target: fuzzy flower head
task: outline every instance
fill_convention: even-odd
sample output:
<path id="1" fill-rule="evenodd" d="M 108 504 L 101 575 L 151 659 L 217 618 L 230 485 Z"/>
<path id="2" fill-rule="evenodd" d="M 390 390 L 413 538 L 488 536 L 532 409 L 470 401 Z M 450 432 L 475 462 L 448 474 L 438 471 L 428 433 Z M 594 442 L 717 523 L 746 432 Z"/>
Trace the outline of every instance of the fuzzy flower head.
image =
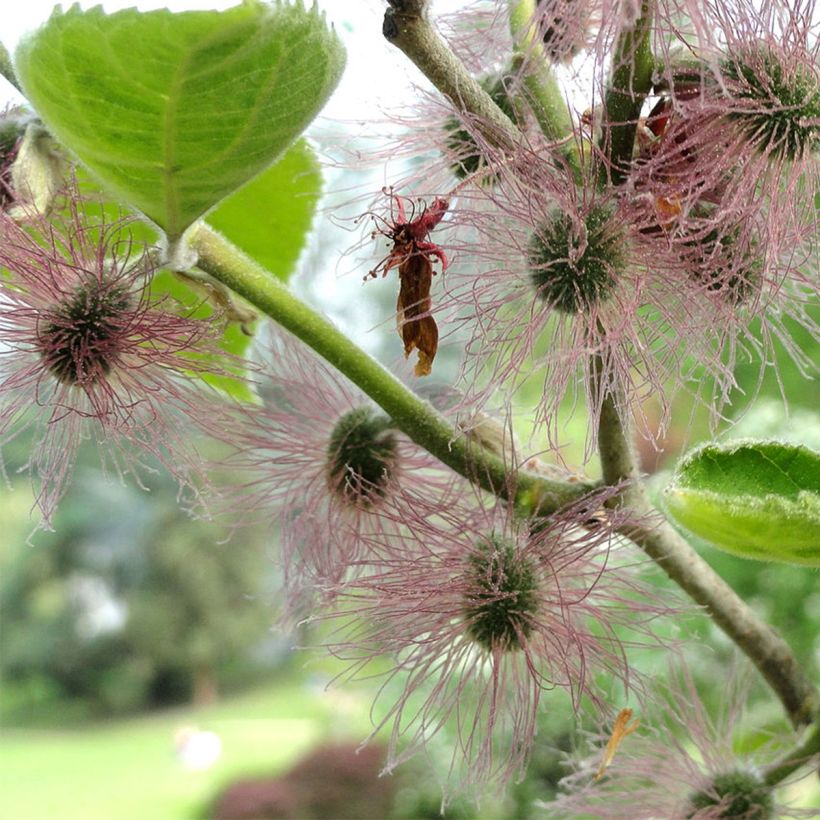
<path id="1" fill-rule="evenodd" d="M 300 610 L 315 591 L 332 595 L 333 588 L 352 570 L 389 552 L 404 511 L 423 495 L 435 496 L 449 487 L 450 478 L 438 462 L 405 438 L 388 417 L 363 394 L 295 338 L 283 332 L 275 335 L 261 353 L 263 358 L 261 390 L 264 406 L 253 409 L 238 435 L 238 451 L 230 462 L 248 476 L 234 503 L 254 517 L 274 518 L 280 529 L 280 541 L 285 579 L 287 617 L 300 617 Z M 363 534 L 368 534 L 372 542 L 364 543 Z"/>
<path id="2" fill-rule="evenodd" d="M 613 755 L 606 756 L 613 743 L 608 731 L 593 742 L 599 749 L 591 758 L 576 763 L 576 770 L 561 782 L 565 794 L 546 806 L 550 817 L 574 819 L 579 816 L 642 820 L 665 818 L 672 820 L 777 820 L 781 818 L 815 816 L 812 811 L 790 808 L 779 801 L 775 789 L 766 783 L 764 776 L 766 764 L 775 762 L 781 754 L 776 742 L 765 743 L 749 756 L 739 753 L 735 747 L 736 734 L 749 688 L 749 679 L 739 680 L 734 672 L 730 679 L 722 714 L 714 721 L 699 697 L 690 673 L 684 667 L 673 670 L 668 690 L 653 700 L 647 715 L 641 715 L 640 724 L 624 737 Z"/>
<path id="3" fill-rule="evenodd" d="M 608 522 L 594 521 L 601 497 L 572 507 L 545 522 L 516 521 L 506 506 L 471 505 L 463 498 L 451 505 L 420 505 L 408 519 L 393 557 L 339 587 L 334 613 L 319 617 L 334 627 L 328 646 L 333 655 L 351 663 L 349 676 L 369 678 L 376 667 L 385 678 L 373 709 L 379 728 L 389 727 L 391 742 L 388 770 L 427 746 L 438 731 L 454 733 L 445 785 L 454 792 L 471 784 L 504 784 L 524 771 L 533 740 L 540 703 L 546 690 L 560 690 L 576 710 L 584 697 L 600 704 L 603 697 L 596 680 L 598 672 L 607 672 L 628 687 L 633 683 L 616 630 L 625 625 L 646 642 L 650 621 L 666 608 L 642 596 L 642 587 Z M 382 655 L 392 659 L 392 669 L 385 675 Z"/>
<path id="4" fill-rule="evenodd" d="M 665 68 L 656 78 L 656 89 L 661 99 L 644 121 L 641 168 L 634 176 L 634 185 L 652 187 L 658 195 L 676 201 L 684 216 L 693 209 L 716 205 L 734 221 L 750 210 L 764 211 L 778 225 L 813 218 L 813 196 L 818 187 L 818 161 L 820 157 L 820 72 L 818 68 L 818 40 L 812 21 L 814 2 L 756 4 L 743 0 L 705 4 L 694 60 L 690 49 L 672 48 L 665 54 Z M 674 5 L 664 13 L 675 15 Z"/>
<path id="5" fill-rule="evenodd" d="M 566 395 L 589 390 L 593 427 L 600 400 L 590 388 L 591 362 L 600 361 L 599 384 L 629 384 L 628 407 L 642 423 L 642 432 L 651 434 L 651 424 L 642 417 L 641 401 L 652 393 L 663 398 L 670 388 L 687 382 L 694 361 L 717 377 L 720 392 L 728 389 L 732 377 L 709 330 L 710 312 L 698 310 L 704 285 L 686 272 L 691 263 L 664 235 L 646 231 L 644 217 L 631 198 L 594 190 L 593 186 L 577 188 L 571 175 L 537 165 L 542 158 L 534 152 L 531 161 L 503 171 L 492 193 L 494 211 L 476 208 L 465 193 L 450 209 L 479 237 L 449 273 L 450 293 L 439 301 L 466 316 L 473 333 L 466 349 L 464 376 L 469 383 L 468 402 L 490 401 L 500 384 L 512 391 L 537 381 L 543 385 L 536 418 L 557 441 L 559 409 Z"/>
<path id="6" fill-rule="evenodd" d="M 212 371 L 205 357 L 196 358 L 191 354 L 217 351 L 207 324 L 182 316 L 169 303 L 153 300 L 147 291 L 153 268 L 145 253 L 125 238 L 122 225 L 87 226 L 76 202 L 67 223 L 57 228 L 40 219 L 26 230 L 7 217 L 0 218 L 0 339 L 0 383 L 0 435 L 5 442 L 29 428 L 36 437 L 28 466 L 37 483 L 37 502 L 47 526 L 72 470 L 76 451 L 82 440 L 91 439 L 99 445 L 105 461 L 116 473 L 138 473 L 144 457 L 162 463 L 184 484 L 193 487 L 201 465 L 191 442 L 195 432 L 221 433 L 223 412 L 217 396 L 200 388 L 194 373 Z"/>

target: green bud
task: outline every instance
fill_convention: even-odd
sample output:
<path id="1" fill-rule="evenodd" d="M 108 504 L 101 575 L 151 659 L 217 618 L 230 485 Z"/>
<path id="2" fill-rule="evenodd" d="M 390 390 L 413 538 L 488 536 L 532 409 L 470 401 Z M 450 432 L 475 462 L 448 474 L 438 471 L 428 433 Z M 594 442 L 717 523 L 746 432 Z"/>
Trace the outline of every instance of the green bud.
<path id="1" fill-rule="evenodd" d="M 536 568 L 531 557 L 520 552 L 513 543 L 494 534 L 478 543 L 467 561 L 466 573 L 469 592 L 463 604 L 463 614 L 469 636 L 481 647 L 488 651 L 497 650 L 510 651 L 522 649 L 521 640 L 533 632 L 532 618 L 538 613 L 538 591 L 536 579 Z"/>
<path id="2" fill-rule="evenodd" d="M 622 231 L 615 222 L 613 210 L 607 206 L 595 205 L 590 208 L 580 224 L 568 214 L 556 212 L 550 220 L 542 224 L 531 237 L 528 250 L 531 280 L 541 298 L 559 311 L 569 314 L 584 312 L 606 300 L 615 288 L 619 275 L 626 267 L 625 239 Z"/>
<path id="3" fill-rule="evenodd" d="M 346 502 L 371 507 L 378 503 L 385 495 L 396 470 L 398 455 L 398 443 L 391 420 L 368 407 L 360 407 L 344 414 L 337 422 L 331 434 L 327 450 L 327 474 L 330 488 Z"/>

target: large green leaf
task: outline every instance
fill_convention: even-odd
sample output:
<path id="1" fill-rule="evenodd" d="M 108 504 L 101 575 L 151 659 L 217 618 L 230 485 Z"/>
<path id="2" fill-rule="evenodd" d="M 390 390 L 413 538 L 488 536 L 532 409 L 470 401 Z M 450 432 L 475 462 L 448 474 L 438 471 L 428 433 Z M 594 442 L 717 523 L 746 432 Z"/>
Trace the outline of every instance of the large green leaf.
<path id="1" fill-rule="evenodd" d="M 276 163 L 238 191 L 220 203 L 206 218 L 211 225 L 277 277 L 286 282 L 292 275 L 311 226 L 322 183 L 319 163 L 307 142 L 300 140 Z"/>
<path id="2" fill-rule="evenodd" d="M 192 222 L 279 157 L 317 113 L 338 82 L 344 62 L 343 46 L 318 11 L 278 1 L 269 6 L 251 1 L 223 12 L 205 11 L 175 13 L 163 10 L 142 13 L 131 9 L 107 15 L 98 7 L 85 12 L 74 6 L 64 13 L 58 8 L 46 24 L 20 44 L 15 55 L 15 67 L 26 94 L 54 135 L 77 155 L 106 186 L 127 203 L 143 212 L 173 237 L 178 237 Z"/>
<path id="3" fill-rule="evenodd" d="M 690 531 L 720 548 L 744 557 L 809 565 L 820 566 L 820 455 L 806 447 L 778 442 L 746 441 L 723 446 L 710 444 L 692 453 L 682 462 L 664 495 L 665 505 L 673 516 Z"/>

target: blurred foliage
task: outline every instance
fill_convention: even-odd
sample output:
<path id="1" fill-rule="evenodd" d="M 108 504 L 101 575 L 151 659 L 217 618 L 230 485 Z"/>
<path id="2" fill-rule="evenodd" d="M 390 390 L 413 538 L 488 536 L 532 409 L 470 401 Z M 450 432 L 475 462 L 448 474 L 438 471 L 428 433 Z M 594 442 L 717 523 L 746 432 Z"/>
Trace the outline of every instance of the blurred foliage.
<path id="1" fill-rule="evenodd" d="M 105 479 L 95 468 L 82 464 L 55 522 L 56 532 L 38 534 L 30 546 L 21 538 L 5 544 L 2 554 L 3 571 L 0 583 L 0 668 L 5 722 L 26 720 L 37 707 L 65 699 L 85 701 L 92 711 L 119 712 L 191 698 L 202 702 L 216 697 L 221 682 L 236 683 L 255 677 L 260 662 L 249 655 L 263 644 L 271 622 L 273 568 L 266 553 L 267 534 L 248 528 L 228 539 L 213 522 L 191 518 L 181 509 L 175 486 L 157 474 L 150 483 L 150 494 Z M 5 520 L 24 519 L 29 509 L 18 506 L 17 515 L 7 515 Z"/>

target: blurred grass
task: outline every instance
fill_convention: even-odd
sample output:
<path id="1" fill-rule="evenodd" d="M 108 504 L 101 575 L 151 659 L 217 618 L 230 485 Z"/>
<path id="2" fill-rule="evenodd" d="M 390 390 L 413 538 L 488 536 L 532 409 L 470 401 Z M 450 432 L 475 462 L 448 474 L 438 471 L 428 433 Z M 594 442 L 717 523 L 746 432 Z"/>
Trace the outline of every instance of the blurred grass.
<path id="1" fill-rule="evenodd" d="M 240 777 L 279 774 L 328 734 L 351 735 L 358 741 L 365 735 L 367 705 L 346 696 L 343 700 L 292 676 L 206 708 L 182 707 L 128 719 L 87 724 L 78 729 L 3 729 L 0 747 L 0 817 L 16 820 L 147 820 L 180 820 L 199 817 L 219 789 Z M 199 772 L 185 770 L 174 754 L 174 734 L 184 725 L 217 732 L 222 742 L 222 757 L 210 770 Z"/>

